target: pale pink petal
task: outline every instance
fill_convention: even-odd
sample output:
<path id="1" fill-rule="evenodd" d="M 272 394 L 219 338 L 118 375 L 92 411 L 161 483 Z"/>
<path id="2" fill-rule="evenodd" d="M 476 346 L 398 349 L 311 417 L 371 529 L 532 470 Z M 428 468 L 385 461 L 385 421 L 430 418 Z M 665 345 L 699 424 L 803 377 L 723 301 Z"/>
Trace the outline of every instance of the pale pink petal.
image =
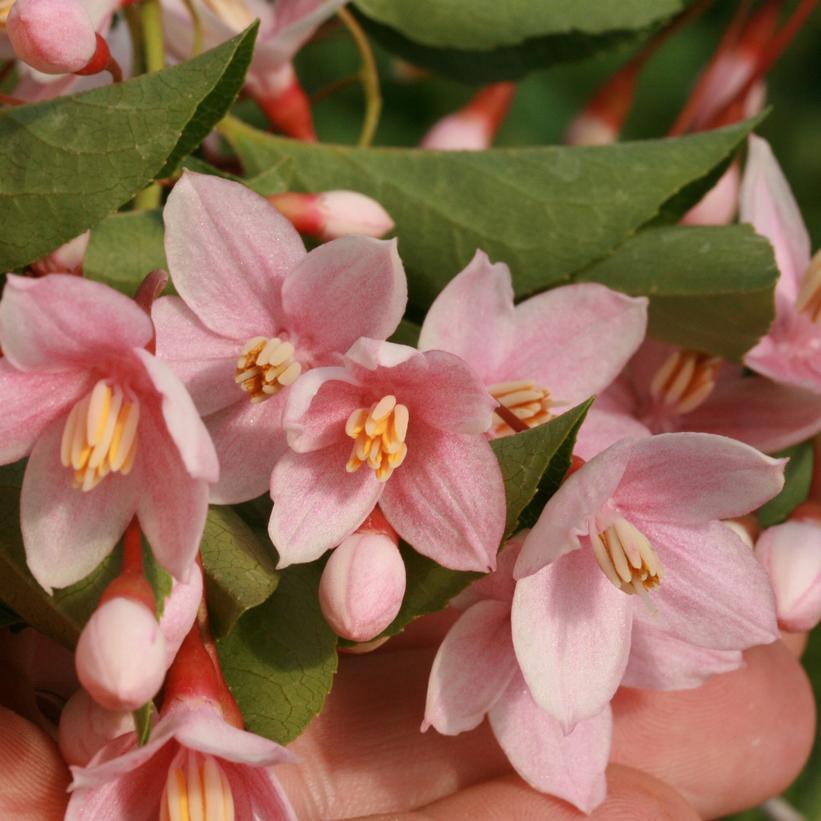
<path id="1" fill-rule="evenodd" d="M 638 609 L 634 618 L 629 662 L 621 686 L 667 691 L 699 687 L 712 676 L 737 669 L 744 664 L 741 650 L 723 650 L 700 647 L 663 631 L 653 625 L 651 616 Z"/>
<path id="2" fill-rule="evenodd" d="M 769 335 L 762 338 L 757 345 L 744 356 L 744 363 L 751 369 L 780 383 L 794 385 L 816 393 L 821 393 L 821 326 L 812 322 L 804 312 L 790 316 L 786 322 L 780 322 L 778 317 Z"/>
<path id="3" fill-rule="evenodd" d="M 251 403 L 245 396 L 238 402 L 207 417 L 204 421 L 214 443 L 220 465 L 220 475 L 218 481 L 211 486 L 210 495 L 213 504 L 233 504 L 255 498 L 265 493 L 269 489 L 271 472 L 277 461 L 288 450 L 281 421 L 282 408 L 286 399 L 287 390 L 261 403 Z"/>
<path id="4" fill-rule="evenodd" d="M 633 613 L 631 598 L 613 586 L 598 567 L 588 542 L 583 549 L 566 555 L 537 573 L 517 582 L 512 609 L 512 634 L 517 659 L 534 700 L 569 731 L 579 722 L 597 716 L 611 699 L 621 680 L 628 661 Z"/>
<path id="5" fill-rule="evenodd" d="M 768 572 L 775 595 L 779 624 L 783 629 L 795 632 L 811 630 L 821 621 L 821 524 L 814 521 L 792 520 L 765 530 L 756 544 L 756 554 Z"/>
<path id="6" fill-rule="evenodd" d="M 350 236 L 337 239 L 315 248 L 286 276 L 282 289 L 282 304 L 289 331 L 297 337 L 296 350 L 310 352 L 316 364 L 328 364 L 333 352 L 344 353 L 360 336 L 384 340 L 395 331 L 404 312 L 407 300 L 407 283 L 395 240 L 385 241 L 362 236 Z"/>
<path id="7" fill-rule="evenodd" d="M 153 338 L 153 327 L 149 318 L 131 299 L 105 285 L 69 274 L 54 274 L 39 278 L 29 278 L 8 274 L 0 303 L 0 341 L 4 354 L 13 365 L 21 369 L 54 372 L 98 367 L 128 348 L 145 346 Z"/>
<path id="8" fill-rule="evenodd" d="M 775 251 L 776 261 L 781 275 L 776 287 L 776 292 L 780 302 L 789 305 L 793 304 L 810 259 L 810 240 L 802 217 L 789 185 L 767 141 L 755 135 L 750 135 L 748 143 L 748 157 L 741 188 L 740 221 L 752 223 L 756 231 L 769 239 Z"/>
<path id="9" fill-rule="evenodd" d="M 497 555 L 497 567 L 494 572 L 481 577 L 450 601 L 450 606 L 462 611 L 466 610 L 474 604 L 488 599 L 503 603 L 510 607 L 515 589 L 516 582 L 513 577 L 513 569 L 523 542 L 530 530 L 526 529 L 516 534 L 516 536 L 508 540 Z"/>
<path id="10" fill-rule="evenodd" d="M 420 352 L 413 347 L 367 338 L 361 338 L 356 341 L 346 353 L 346 363 L 354 373 L 363 380 L 367 380 L 370 376 L 370 372 L 378 372 L 383 369 L 390 369 L 408 362 L 417 363 L 417 367 L 421 367 Z"/>
<path id="11" fill-rule="evenodd" d="M 504 356 L 512 346 L 515 327 L 514 296 L 509 268 L 503 263 L 492 264 L 484 252 L 478 249 L 468 266 L 448 283 L 430 306 L 422 326 L 418 346 L 420 350 L 444 350 L 459 356 L 471 365 L 487 385 L 496 382 L 495 375 Z"/>
<path id="12" fill-rule="evenodd" d="M 752 552 L 730 528 L 719 522 L 683 527 L 677 524 L 642 521 L 635 518 L 634 523 L 655 547 L 663 570 L 660 586 L 648 595 L 655 610 L 650 623 L 680 638 L 704 647 L 726 650 L 737 650 L 772 642 L 778 637 L 774 598 L 767 574 Z M 646 607 L 641 601 L 636 601 L 634 607 Z"/>
<path id="13" fill-rule="evenodd" d="M 738 162 L 733 162 L 716 183 L 702 198 L 699 202 L 688 211 L 681 220 L 682 225 L 724 225 L 734 221 L 734 217 L 738 208 L 740 184 L 740 172 Z"/>
<path id="14" fill-rule="evenodd" d="M 174 285 L 188 306 L 207 327 L 215 333 L 242 341 L 258 335 L 272 337 L 281 323 L 281 288 L 283 279 L 305 256 L 304 246 L 293 226 L 262 197 L 242 185 L 216 176 L 185 172 L 170 194 L 164 210 L 166 253 Z"/>
<path id="15" fill-rule="evenodd" d="M 630 457 L 632 443 L 628 441 L 611 447 L 590 461 L 568 478 L 548 502 L 526 539 L 514 571 L 514 576 L 520 579 L 536 572 L 563 555 L 580 547 L 579 536 L 588 532 L 590 518 L 596 515 L 614 494 L 622 478 Z"/>
<path id="16" fill-rule="evenodd" d="M 445 567 L 460 570 L 486 571 L 495 568 L 497 551 L 504 533 L 506 511 L 504 488 L 500 468 L 488 442 L 481 437 L 442 433 L 421 423 L 408 430 L 406 459 L 394 472 L 387 482 L 381 501 L 382 510 L 393 527 L 414 549 Z"/>
<path id="17" fill-rule="evenodd" d="M 174 578 L 171 591 L 165 599 L 162 606 L 162 614 L 159 620 L 159 626 L 165 640 L 166 652 L 166 669 L 170 667 L 183 641 L 190 630 L 196 617 L 202 600 L 203 588 L 203 574 L 201 568 L 195 564 L 186 583 L 181 583 Z"/>
<path id="18" fill-rule="evenodd" d="M 145 350 L 139 349 L 134 352 L 142 364 L 148 377 L 161 400 L 160 407 L 163 421 L 172 445 L 177 451 L 190 477 L 208 482 L 215 482 L 219 475 L 219 464 L 214 446 L 189 394 L 180 380 L 167 365 Z"/>
<path id="19" fill-rule="evenodd" d="M 271 497 L 275 503 L 269 525 L 269 534 L 279 556 L 279 569 L 291 564 L 312 561 L 337 545 L 363 522 L 378 501 L 385 485 L 377 481 L 374 472 L 365 465 L 353 473 L 347 473 L 345 467 L 351 452 L 351 440 L 306 454 L 287 453 L 279 460 L 271 476 Z"/>
<path id="20" fill-rule="evenodd" d="M 432 725 L 440 734 L 455 735 L 477 727 L 505 689 L 518 669 L 512 646 L 509 604 L 488 600 L 478 603 L 466 610 L 448 632 L 438 650 L 431 671 L 428 686 L 423 730 Z"/>
<path id="21" fill-rule="evenodd" d="M 748 445 L 726 437 L 700 433 L 672 433 L 658 435 L 635 441 L 631 448 L 630 460 L 615 495 L 615 501 L 629 519 L 631 515 L 657 522 L 697 523 L 743 515 L 757 508 L 776 495 L 783 486 L 783 467 L 786 461 L 767 457 Z"/>
<path id="22" fill-rule="evenodd" d="M 180 298 L 169 296 L 158 299 L 152 306 L 152 316 L 156 329 L 156 356 L 165 362 L 184 383 L 199 412 L 203 416 L 221 410 L 238 401 L 247 400 L 247 396 L 235 382 L 236 365 L 244 340 L 240 341 L 215 334 L 206 328 Z"/>
<path id="23" fill-rule="evenodd" d="M 647 320 L 647 298 L 631 298 L 593 282 L 559 287 L 527 300 L 516 307 L 516 329 L 513 342 L 493 381 L 499 382 L 517 379 L 529 379 L 548 388 L 554 401 L 574 405 L 600 391 L 614 380 L 644 339 Z"/>
<path id="24" fill-rule="evenodd" d="M 4 357 L 0 357 L 0 464 L 9 464 L 28 454 L 39 437 L 52 421 L 67 414 L 75 402 L 91 389 L 93 380 L 81 371 L 72 371 L 58 374 L 20 371 L 12 366 Z"/>
<path id="25" fill-rule="evenodd" d="M 577 435 L 573 450 L 575 454 L 588 461 L 614 444 L 626 438 L 638 438 L 652 435 L 650 430 L 631 415 L 618 411 L 613 411 L 599 407 L 599 399 L 588 412 Z"/>
<path id="26" fill-rule="evenodd" d="M 273 27 L 262 32 L 260 45 L 272 51 L 281 60 L 290 60 L 324 20 L 328 19 L 344 4 L 346 0 L 278 0 L 274 10 L 274 22 Z"/>
<path id="27" fill-rule="evenodd" d="M 704 404 L 682 417 L 682 422 L 686 429 L 709 432 L 737 439 L 765 452 L 775 452 L 810 438 L 821 430 L 821 395 L 796 387 L 780 385 L 762 377 L 738 377 L 718 381 L 713 392 Z"/>
<path id="28" fill-rule="evenodd" d="M 95 489 L 85 492 L 73 486 L 73 471 L 63 466 L 60 460 L 60 446 L 63 430 L 63 420 L 57 420 L 43 432 L 34 447 L 26 467 L 21 496 L 21 522 L 28 566 L 36 580 L 49 592 L 54 587 L 65 587 L 85 577 L 109 554 L 123 533 L 137 506 L 137 495 L 141 490 L 134 474 L 127 476 L 111 472 Z"/>
<path id="29" fill-rule="evenodd" d="M 609 756 L 612 734 L 612 715 L 609 704 L 595 717 L 578 723 L 571 733 L 565 734 L 560 724 L 534 702 L 521 675 L 517 674 L 505 692 L 492 708 L 489 717 L 494 734 L 519 775 L 533 787 L 541 792 L 556 796 L 571 803 L 583 812 L 589 813 L 605 800 L 606 794 L 605 770 Z"/>
<path id="30" fill-rule="evenodd" d="M 249 767 L 225 762 L 221 764 L 231 787 L 235 803 L 236 818 L 241 820 L 245 818 L 270 819 L 274 821 L 298 821 L 296 814 L 284 790 L 270 767 Z M 241 808 L 243 804 L 247 805 L 247 817 Z"/>

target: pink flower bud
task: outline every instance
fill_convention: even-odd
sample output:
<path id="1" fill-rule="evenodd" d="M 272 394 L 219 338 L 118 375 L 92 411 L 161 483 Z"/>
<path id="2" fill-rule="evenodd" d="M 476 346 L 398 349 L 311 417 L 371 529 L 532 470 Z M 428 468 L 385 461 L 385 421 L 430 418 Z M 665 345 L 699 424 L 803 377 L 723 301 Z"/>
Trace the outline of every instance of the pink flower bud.
<path id="1" fill-rule="evenodd" d="M 153 698 L 162 684 L 166 670 L 166 649 L 164 637 L 152 611 L 137 601 L 118 596 L 107 600 L 95 611 L 82 631 L 77 647 L 75 664 L 81 684 L 100 705 L 111 711 L 135 710 Z"/>
<path id="2" fill-rule="evenodd" d="M 159 623 L 160 629 L 164 636 L 166 648 L 166 667 L 170 667 L 185 637 L 188 633 L 196 618 L 202 597 L 203 587 L 202 569 L 196 564 L 190 574 L 189 580 L 183 584 L 174 579 L 171 592 L 164 602 L 163 611 Z"/>
<path id="3" fill-rule="evenodd" d="M 85 7 L 76 0 L 16 0 L 7 18 L 7 31 L 10 42 L 19 59 L 36 69 L 47 74 L 74 73 L 83 69 L 93 57 L 97 49 L 97 39 L 93 23 Z"/>
<path id="4" fill-rule="evenodd" d="M 30 265 L 35 274 L 42 276 L 52 273 L 67 273 L 81 275 L 84 257 L 90 237 L 90 232 L 86 231 Z"/>
<path id="5" fill-rule="evenodd" d="M 125 733 L 134 731 L 135 727 L 132 713 L 125 711 L 112 712 L 105 709 L 95 702 L 85 690 L 79 688 L 66 703 L 60 718 L 58 732 L 58 743 L 64 759 L 69 765 L 86 766 L 90 759 L 106 744 L 113 739 Z"/>
<path id="6" fill-rule="evenodd" d="M 599 113 L 585 110 L 572 120 L 565 133 L 564 142 L 569 145 L 607 145 L 617 141 L 619 134 L 619 129 L 606 118 L 597 114 Z"/>
<path id="7" fill-rule="evenodd" d="M 811 520 L 791 520 L 764 530 L 756 545 L 756 554 L 768 572 L 775 595 L 779 627 L 790 632 L 799 632 L 813 629 L 821 620 L 821 524 Z"/>
<path id="8" fill-rule="evenodd" d="M 397 546 L 390 537 L 379 533 L 367 532 L 350 535 L 333 551 L 321 577 L 319 592 L 320 606 L 327 622 L 341 637 L 360 642 L 371 640 L 391 623 L 400 609 L 405 589 L 405 567 Z"/>

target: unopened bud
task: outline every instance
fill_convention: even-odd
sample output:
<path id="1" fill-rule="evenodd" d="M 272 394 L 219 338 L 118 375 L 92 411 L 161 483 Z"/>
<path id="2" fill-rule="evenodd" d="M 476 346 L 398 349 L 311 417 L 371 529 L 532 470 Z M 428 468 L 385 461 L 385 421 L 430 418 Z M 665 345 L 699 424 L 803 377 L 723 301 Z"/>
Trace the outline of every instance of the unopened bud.
<path id="1" fill-rule="evenodd" d="M 404 563 L 395 542 L 388 536 L 380 533 L 358 532 L 348 537 L 332 552 L 321 577 L 319 592 L 320 606 L 327 622 L 339 636 L 358 642 L 369 641 L 380 634 L 393 620 L 399 611 L 405 591 L 406 577 Z"/>
<path id="2" fill-rule="evenodd" d="M 166 668 L 171 665 L 185 637 L 190 630 L 196 618 L 202 597 L 203 587 L 202 569 L 196 565 L 192 568 L 188 582 L 182 583 L 174 580 L 171 592 L 165 600 L 159 625 L 165 641 L 166 651 Z"/>
<path id="3" fill-rule="evenodd" d="M 80 683 L 99 704 L 109 710 L 126 711 L 137 709 L 152 699 L 160 689 L 165 675 L 167 654 L 164 637 L 152 611 L 140 602 L 121 596 L 116 596 L 105 601 L 95 611 L 82 631 L 76 650 L 76 667 Z"/>
<path id="4" fill-rule="evenodd" d="M 292 65 L 289 63 L 272 73 L 263 74 L 252 70 L 246 78 L 246 88 L 265 114 L 274 127 L 285 135 L 308 142 L 315 142 L 317 138 L 314 126 L 310 100 L 297 78 Z"/>
<path id="5" fill-rule="evenodd" d="M 756 545 L 756 554 L 768 572 L 775 595 L 779 627 L 790 632 L 800 632 L 810 630 L 821 621 L 821 525 L 818 521 L 794 519 L 764 530 Z"/>
<path id="6" fill-rule="evenodd" d="M 87 231 L 57 248 L 47 255 L 31 264 L 31 268 L 34 273 L 40 276 L 52 273 L 65 273 L 81 275 L 84 257 L 91 233 Z"/>
<path id="7" fill-rule="evenodd" d="M 81 689 L 75 692 L 67 702 L 61 714 L 58 729 L 58 741 L 61 753 L 67 764 L 84 767 L 97 752 L 110 741 L 125 733 L 133 731 L 135 727 L 132 713 L 127 711 L 109 711 L 97 704 L 85 690 Z"/>
<path id="8" fill-rule="evenodd" d="M 77 73 L 90 63 L 97 49 L 97 38 L 93 23 L 84 5 L 76 0 L 16 0 L 9 14 L 7 22 L 7 33 L 12 46 L 19 59 L 41 72 L 49 74 Z"/>
<path id="9" fill-rule="evenodd" d="M 596 145 L 608 145 L 617 141 L 619 134 L 619 129 L 610 121 L 604 117 L 600 116 L 595 112 L 584 111 L 570 123 L 565 133 L 565 143 L 569 145 L 585 146 Z"/>

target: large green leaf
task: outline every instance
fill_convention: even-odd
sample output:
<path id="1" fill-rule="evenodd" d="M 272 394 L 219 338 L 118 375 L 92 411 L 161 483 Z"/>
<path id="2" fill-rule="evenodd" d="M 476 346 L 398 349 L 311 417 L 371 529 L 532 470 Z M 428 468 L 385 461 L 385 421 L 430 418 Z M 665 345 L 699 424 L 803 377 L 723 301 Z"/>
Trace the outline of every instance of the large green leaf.
<path id="1" fill-rule="evenodd" d="M 319 712 L 330 689 L 337 666 L 336 637 L 327 625 L 319 609 L 318 592 L 321 563 L 291 566 L 282 573 L 277 591 L 265 603 L 243 615 L 234 630 L 226 637 L 217 641 L 220 662 L 227 682 L 242 711 L 248 730 L 285 744 L 294 739 Z"/>
<path id="2" fill-rule="evenodd" d="M 610 256 L 588 268 L 575 279 L 600 282 L 631 295 L 650 295 L 649 333 L 669 342 L 739 360 L 769 327 L 774 311 L 773 291 L 778 274 L 771 246 L 748 225 L 720 227 L 664 227 L 645 230 L 626 242 Z"/>
<path id="3" fill-rule="evenodd" d="M 0 165 L 0 269 L 9 270 L 28 263 L 91 227 L 125 203 L 154 178 L 167 174 L 201 141 L 226 112 L 240 88 L 251 57 L 256 28 L 252 28 L 196 59 L 172 68 L 78 95 L 4 109 L 0 115 L 0 143 L 3 160 Z"/>

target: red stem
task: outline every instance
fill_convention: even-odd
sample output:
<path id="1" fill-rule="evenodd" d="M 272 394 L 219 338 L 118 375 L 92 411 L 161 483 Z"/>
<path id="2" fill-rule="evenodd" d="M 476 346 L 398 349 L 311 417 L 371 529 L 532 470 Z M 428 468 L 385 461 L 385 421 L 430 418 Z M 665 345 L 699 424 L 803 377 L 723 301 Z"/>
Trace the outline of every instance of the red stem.
<path id="1" fill-rule="evenodd" d="M 123 555 L 120 574 L 110 582 L 101 596 L 98 607 L 111 599 L 121 597 L 135 601 L 143 605 L 153 613 L 156 611 L 156 598 L 149 582 L 145 579 L 143 571 L 142 543 L 141 530 L 136 515 L 128 525 L 123 538 Z"/>
<path id="2" fill-rule="evenodd" d="M 494 410 L 494 411 L 515 433 L 524 432 L 530 429 L 528 425 L 524 421 L 520 419 L 509 409 L 500 403 Z"/>

